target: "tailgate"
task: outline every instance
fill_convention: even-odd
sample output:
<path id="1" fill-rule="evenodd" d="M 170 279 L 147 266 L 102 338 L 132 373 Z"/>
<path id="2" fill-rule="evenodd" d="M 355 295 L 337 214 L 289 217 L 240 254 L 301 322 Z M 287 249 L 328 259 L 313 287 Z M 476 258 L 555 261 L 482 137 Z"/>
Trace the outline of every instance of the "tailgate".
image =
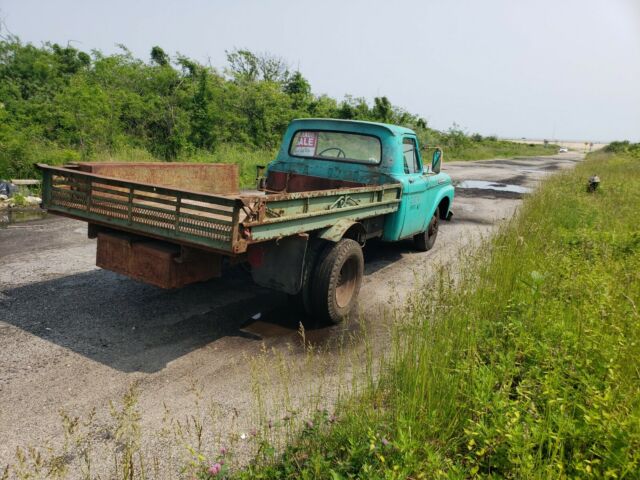
<path id="1" fill-rule="evenodd" d="M 238 198 L 191 191 L 121 179 L 80 171 L 76 168 L 52 166 L 37 164 L 43 175 L 43 206 L 49 211 L 89 222 L 181 244 L 190 245 L 232 254 L 238 235 L 238 223 L 242 201 Z"/>

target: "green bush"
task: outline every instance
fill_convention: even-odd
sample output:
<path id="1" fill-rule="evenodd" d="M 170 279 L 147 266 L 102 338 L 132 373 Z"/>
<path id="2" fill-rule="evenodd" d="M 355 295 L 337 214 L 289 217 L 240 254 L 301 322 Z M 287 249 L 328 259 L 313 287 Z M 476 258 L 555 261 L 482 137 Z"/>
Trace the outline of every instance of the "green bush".
<path id="1" fill-rule="evenodd" d="M 619 154 L 626 154 L 636 158 L 640 158 L 640 143 L 632 143 L 627 140 L 623 141 L 615 141 L 608 144 L 604 149 L 605 152 Z"/>
<path id="2" fill-rule="evenodd" d="M 614 141 L 605 146 L 604 151 L 611 153 L 626 153 L 630 146 L 630 142 L 627 140 L 623 141 Z"/>

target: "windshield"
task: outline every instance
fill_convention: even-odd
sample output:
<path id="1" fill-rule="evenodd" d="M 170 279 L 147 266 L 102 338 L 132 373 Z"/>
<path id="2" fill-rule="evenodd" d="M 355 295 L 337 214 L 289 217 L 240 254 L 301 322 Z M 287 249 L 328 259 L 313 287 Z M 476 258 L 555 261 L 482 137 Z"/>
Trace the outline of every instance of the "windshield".
<path id="1" fill-rule="evenodd" d="M 374 136 L 343 132 L 323 131 L 314 131 L 304 130 L 295 133 L 291 144 L 289 153 L 293 156 L 335 160 L 354 161 L 376 164 L 380 162 L 381 156 L 381 144 L 379 138 Z"/>

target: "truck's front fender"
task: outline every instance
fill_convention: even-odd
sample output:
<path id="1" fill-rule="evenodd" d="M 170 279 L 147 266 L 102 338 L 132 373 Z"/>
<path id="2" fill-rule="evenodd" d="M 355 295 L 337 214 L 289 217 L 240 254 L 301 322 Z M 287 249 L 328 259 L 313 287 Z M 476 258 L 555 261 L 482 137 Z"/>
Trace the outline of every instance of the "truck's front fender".
<path id="1" fill-rule="evenodd" d="M 449 213 L 451 210 L 455 194 L 455 190 L 452 184 L 450 183 L 439 190 L 437 197 L 434 202 L 432 210 L 428 218 L 432 217 L 436 210 L 443 202 L 446 198 L 446 207 L 445 211 L 440 211 L 439 215 L 441 219 L 446 219 L 450 218 Z"/>

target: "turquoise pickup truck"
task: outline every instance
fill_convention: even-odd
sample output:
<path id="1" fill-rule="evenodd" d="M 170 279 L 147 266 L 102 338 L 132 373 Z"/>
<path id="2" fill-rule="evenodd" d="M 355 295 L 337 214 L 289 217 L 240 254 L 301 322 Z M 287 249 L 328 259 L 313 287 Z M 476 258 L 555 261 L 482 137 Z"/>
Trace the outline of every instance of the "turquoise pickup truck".
<path id="1" fill-rule="evenodd" d="M 79 163 L 58 167 L 38 165 L 43 174 L 43 205 L 49 212 L 89 222 L 88 237 L 97 239 L 97 265 L 163 288 L 175 288 L 221 275 L 225 257 L 231 263 L 248 262 L 253 280 L 258 284 L 286 293 L 312 317 L 338 323 L 354 309 L 365 269 L 362 248 L 367 240 L 377 238 L 388 243 L 411 238 L 419 251 L 429 250 L 436 240 L 439 222 L 450 218 L 454 192 L 450 176 L 440 172 L 443 151 L 435 147 L 426 164 L 416 135 L 411 129 L 380 123 L 326 119 L 299 119 L 289 123 L 276 159 L 259 172 L 257 191 L 238 191 L 238 166 L 226 164 L 158 163 Z"/>

